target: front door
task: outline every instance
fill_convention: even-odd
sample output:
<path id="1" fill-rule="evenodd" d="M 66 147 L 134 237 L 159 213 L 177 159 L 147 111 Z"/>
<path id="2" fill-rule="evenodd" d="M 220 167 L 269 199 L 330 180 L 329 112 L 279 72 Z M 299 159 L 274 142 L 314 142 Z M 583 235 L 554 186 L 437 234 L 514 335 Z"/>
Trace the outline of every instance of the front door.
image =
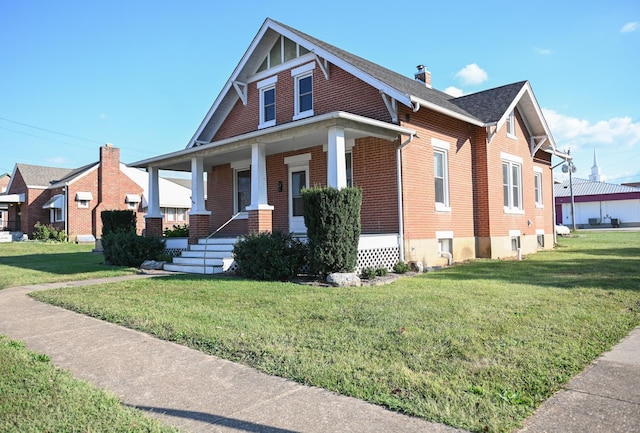
<path id="1" fill-rule="evenodd" d="M 307 166 L 302 167 L 289 167 L 289 231 L 295 233 L 306 233 L 306 227 L 304 223 L 304 217 L 302 195 L 302 189 L 306 187 L 309 183 L 308 174 L 309 170 Z"/>

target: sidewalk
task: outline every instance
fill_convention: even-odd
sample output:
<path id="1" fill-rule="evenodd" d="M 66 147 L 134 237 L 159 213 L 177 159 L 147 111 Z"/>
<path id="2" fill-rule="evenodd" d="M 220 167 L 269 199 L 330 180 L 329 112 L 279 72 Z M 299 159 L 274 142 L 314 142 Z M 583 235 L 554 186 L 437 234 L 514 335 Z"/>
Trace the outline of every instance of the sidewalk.
<path id="1" fill-rule="evenodd" d="M 54 364 L 71 372 L 74 376 L 114 392 L 126 404 L 151 412 L 165 422 L 189 432 L 267 432 L 280 433 L 303 432 L 422 432 L 446 433 L 463 431 L 399 414 L 359 400 L 264 374 L 250 368 L 214 357 L 176 344 L 156 339 L 145 334 L 35 301 L 26 295 L 29 291 L 92 284 L 134 278 L 147 278 L 151 275 L 9 288 L 0 291 L 0 333 L 16 340 L 24 341 L 29 349 L 49 355 Z M 567 389 L 558 393 L 544 404 L 525 424 L 521 432 L 640 432 L 640 328 L 636 328 L 611 351 L 601 357 L 568 384 Z"/>

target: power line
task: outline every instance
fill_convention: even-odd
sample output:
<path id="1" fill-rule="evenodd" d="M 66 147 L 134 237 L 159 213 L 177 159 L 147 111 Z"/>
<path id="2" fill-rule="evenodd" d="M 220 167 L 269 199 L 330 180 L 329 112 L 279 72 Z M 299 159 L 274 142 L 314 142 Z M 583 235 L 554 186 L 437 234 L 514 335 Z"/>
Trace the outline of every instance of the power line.
<path id="1" fill-rule="evenodd" d="M 20 134 L 48 141 L 51 141 L 59 143 L 82 148 L 89 149 L 89 148 L 90 147 L 77 144 L 67 142 L 50 138 L 42 137 L 37 135 L 24 132 L 15 130 L 9 128 L 1 127 L 0 125 L 0 129 Z"/>
<path id="2" fill-rule="evenodd" d="M 104 143 L 101 141 L 91 139 L 77 136 L 47 129 L 25 123 L 12 120 L 6 118 L 0 117 L 0 120 L 4 120 L 4 121 L 35 129 L 64 136 L 76 139 L 92 142 L 100 144 Z"/>

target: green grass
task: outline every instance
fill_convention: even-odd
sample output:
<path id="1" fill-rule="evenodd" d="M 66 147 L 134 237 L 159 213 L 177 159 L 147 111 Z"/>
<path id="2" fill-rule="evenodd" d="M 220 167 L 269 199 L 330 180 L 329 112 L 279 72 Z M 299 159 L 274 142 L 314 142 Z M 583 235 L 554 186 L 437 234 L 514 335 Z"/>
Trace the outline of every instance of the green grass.
<path id="1" fill-rule="evenodd" d="M 51 365 L 47 356 L 26 350 L 23 344 L 0 336 L 0 431 L 8 433 L 49 432 L 150 432 L 159 433 L 178 432 L 174 429 L 162 426 L 158 421 L 148 418 L 140 411 L 122 406 L 116 396 L 94 388 L 86 382 L 73 379 L 70 374 Z"/>
<path id="2" fill-rule="evenodd" d="M 137 271 L 132 268 L 122 268 L 104 265 L 104 255 L 97 253 L 92 253 L 93 245 L 66 243 L 42 242 L 14 242 L 10 243 L 0 243 L 0 289 L 24 285 L 59 282 L 133 274 Z"/>
<path id="3" fill-rule="evenodd" d="M 521 425 L 522 421 L 566 382 L 640 323 L 640 233 L 590 233 L 562 240 L 557 250 L 534 254 L 521 261 L 496 261 L 480 260 L 412 278 L 403 278 L 391 285 L 356 288 L 327 288 L 281 283 L 263 283 L 234 279 L 181 276 L 33 293 L 36 298 L 115 322 L 277 375 L 363 399 L 404 413 L 474 431 L 507 432 Z"/>

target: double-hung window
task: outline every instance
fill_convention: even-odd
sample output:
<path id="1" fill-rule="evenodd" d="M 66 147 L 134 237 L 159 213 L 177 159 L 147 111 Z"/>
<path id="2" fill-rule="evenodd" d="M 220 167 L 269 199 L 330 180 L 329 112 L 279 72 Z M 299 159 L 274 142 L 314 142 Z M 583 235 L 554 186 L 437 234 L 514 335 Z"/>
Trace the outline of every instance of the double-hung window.
<path id="1" fill-rule="evenodd" d="M 276 89 L 277 75 L 268 78 L 260 81 L 257 85 L 260 92 L 260 109 L 259 128 L 264 128 L 276 125 Z"/>
<path id="2" fill-rule="evenodd" d="M 506 124 L 506 132 L 508 137 L 512 138 L 516 138 L 515 123 L 515 110 L 511 111 L 507 119 Z"/>
<path id="3" fill-rule="evenodd" d="M 249 168 L 237 169 L 235 172 L 235 190 L 234 213 L 242 212 L 246 211 L 246 207 L 251 204 L 251 172 Z"/>
<path id="4" fill-rule="evenodd" d="M 434 149 L 434 175 L 435 203 L 436 211 L 450 211 L 449 196 L 448 162 L 449 143 L 439 139 L 433 138 L 432 141 L 432 145 Z"/>
<path id="5" fill-rule="evenodd" d="M 346 181 L 347 187 L 353 187 L 353 171 L 352 156 L 352 152 L 348 150 L 345 154 L 346 177 Z"/>
<path id="6" fill-rule="evenodd" d="M 294 115 L 293 120 L 301 119 L 306 117 L 313 116 L 313 70 L 315 67 L 316 63 L 312 62 L 296 68 L 291 71 L 291 74 L 294 79 L 295 87 L 294 92 L 295 96 L 294 105 Z"/>
<path id="7" fill-rule="evenodd" d="M 504 153 L 501 153 L 502 161 L 503 185 L 503 202 L 505 212 L 512 213 L 521 213 L 523 209 L 522 196 L 522 158 Z"/>
<path id="8" fill-rule="evenodd" d="M 542 171 L 538 167 L 534 167 L 534 191 L 535 201 L 536 207 L 540 208 L 543 207 L 542 186 Z"/>

